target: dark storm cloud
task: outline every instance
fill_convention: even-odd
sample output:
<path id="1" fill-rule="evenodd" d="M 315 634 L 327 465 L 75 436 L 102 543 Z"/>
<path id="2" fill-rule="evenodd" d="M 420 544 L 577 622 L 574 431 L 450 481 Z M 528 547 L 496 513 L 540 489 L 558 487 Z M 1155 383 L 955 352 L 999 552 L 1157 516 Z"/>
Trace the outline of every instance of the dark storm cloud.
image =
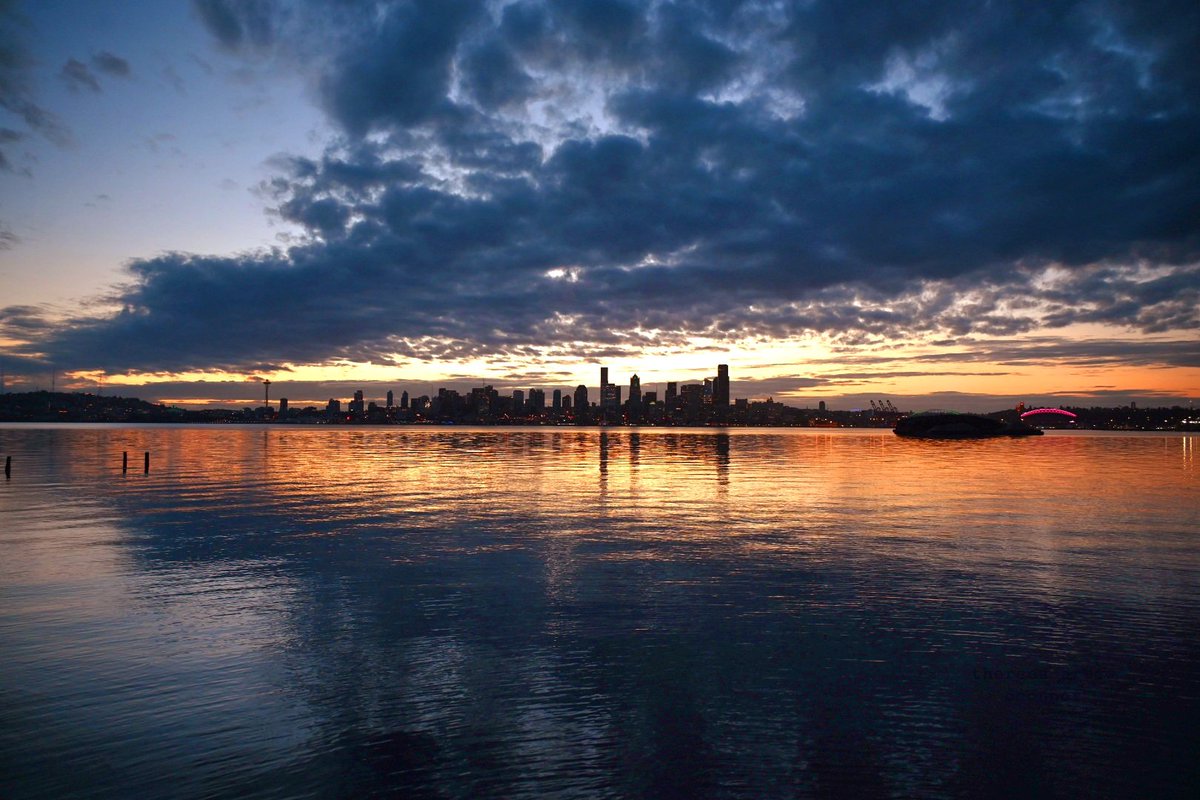
<path id="1" fill-rule="evenodd" d="M 35 341 L 51 333 L 55 325 L 49 320 L 46 310 L 38 306 L 19 305 L 0 308 L 0 331 L 4 336 L 27 341 Z M 18 353 L 27 356 L 28 352 Z"/>
<path id="2" fill-rule="evenodd" d="M 362 135 L 377 127 L 404 127 L 442 118 L 453 124 L 458 116 L 448 95 L 455 55 L 464 31 L 482 13 L 479 4 L 462 0 L 439 0 L 435 2 L 396 3 L 388 5 L 379 22 L 335 58 L 333 68 L 320 78 L 319 86 L 326 107 L 353 135 Z"/>
<path id="3" fill-rule="evenodd" d="M 1036 339 L 1022 343 L 1002 342 L 983 342 L 978 344 L 977 353 L 970 358 L 980 361 L 985 360 L 1008 366 L 1039 365 L 1051 365 L 1065 361 L 1082 366 L 1157 366 L 1200 367 L 1200 351 L 1196 339 L 1135 341 Z M 918 359 L 927 362 L 932 356 Z"/>
<path id="4" fill-rule="evenodd" d="M 46 344 L 64 362 L 115 369 L 169 369 L 325 360 L 527 355 L 544 346 L 635 351 L 646 343 L 680 347 L 697 334 L 719 339 L 823 333 L 851 346 L 900 337 L 1009 336 L 1043 327 L 1097 322 L 1147 332 L 1196 331 L 1200 320 L 1200 8 L 1193 2 L 1016 4 L 718 1 L 524 0 L 504 6 L 456 0 L 347 4 L 197 1 L 197 14 L 223 47 L 251 58 L 275 58 L 307 75 L 315 96 L 344 135 L 321 159 L 281 159 L 279 176 L 264 186 L 282 218 L 305 228 L 311 239 L 285 252 L 217 258 L 172 254 L 133 263 L 118 315 L 75 320 Z"/>

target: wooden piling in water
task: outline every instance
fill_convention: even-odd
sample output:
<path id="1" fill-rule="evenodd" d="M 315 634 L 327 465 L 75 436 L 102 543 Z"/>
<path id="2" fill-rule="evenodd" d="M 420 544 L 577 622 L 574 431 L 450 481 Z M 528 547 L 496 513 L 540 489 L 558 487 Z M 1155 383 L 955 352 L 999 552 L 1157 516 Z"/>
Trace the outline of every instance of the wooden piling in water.
<path id="1" fill-rule="evenodd" d="M 11 477 L 11 467 L 12 459 L 11 455 L 6 456 L 5 465 L 5 477 L 7 478 Z"/>
<path id="2" fill-rule="evenodd" d="M 145 451 L 144 456 L 144 473 L 148 474 L 150 470 L 150 455 L 149 451 Z"/>
<path id="3" fill-rule="evenodd" d="M 123 450 L 122 459 L 122 471 L 123 473 L 127 472 L 128 468 L 128 452 Z"/>

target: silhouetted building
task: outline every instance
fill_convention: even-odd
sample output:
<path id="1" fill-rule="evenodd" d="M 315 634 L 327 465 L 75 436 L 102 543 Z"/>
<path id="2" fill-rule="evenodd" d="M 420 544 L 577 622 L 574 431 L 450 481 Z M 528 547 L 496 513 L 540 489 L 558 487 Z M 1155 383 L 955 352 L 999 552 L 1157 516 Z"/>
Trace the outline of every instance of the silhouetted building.
<path id="1" fill-rule="evenodd" d="M 607 367 L 601 367 L 601 381 L 599 403 L 602 414 L 607 418 L 615 416 L 621 405 L 620 396 L 621 392 L 619 387 L 609 382 Z"/>
<path id="2" fill-rule="evenodd" d="M 288 409 L 288 399 L 285 397 L 279 399 L 279 410 L 278 415 L 280 419 L 286 417 Z"/>
<path id="3" fill-rule="evenodd" d="M 677 382 L 668 382 L 665 393 L 664 401 L 668 408 L 673 408 L 677 406 L 678 392 L 678 386 Z"/>
<path id="4" fill-rule="evenodd" d="M 359 390 L 354 393 L 354 398 L 349 405 L 349 412 L 352 414 L 362 415 L 365 411 L 365 404 L 363 390 Z"/>
<path id="5" fill-rule="evenodd" d="M 818 405 L 819 411 L 824 412 L 826 411 L 826 401 L 822 400 L 821 400 Z"/>
<path id="6" fill-rule="evenodd" d="M 389 390 L 386 395 L 386 408 L 389 409 L 393 408 L 394 404 L 394 398 L 393 391 Z"/>
<path id="7" fill-rule="evenodd" d="M 586 419 L 589 410 L 588 391 L 585 385 L 581 384 L 575 389 L 574 396 L 574 407 L 575 417 L 577 421 L 582 421 Z"/>
<path id="8" fill-rule="evenodd" d="M 466 404 L 463 398 L 457 390 L 443 388 L 439 388 L 437 397 L 430 402 L 430 413 L 439 419 L 456 419 L 462 416 L 466 408 Z"/>
<path id="9" fill-rule="evenodd" d="M 527 408 L 530 413 L 539 414 L 545 412 L 545 394 L 543 389 L 530 389 Z"/>
<path id="10" fill-rule="evenodd" d="M 561 409 L 564 411 L 568 411 L 572 409 L 572 399 L 570 395 L 563 395 L 561 398 Z"/>
<path id="11" fill-rule="evenodd" d="M 629 411 L 630 421 L 635 421 L 641 417 L 641 393 L 640 380 L 639 375 L 635 374 L 630 378 L 629 395 Z"/>
<path id="12" fill-rule="evenodd" d="M 469 405 L 480 419 L 484 419 L 489 417 L 498 410 L 498 394 L 491 385 L 487 385 L 472 389 L 469 401 Z"/>
<path id="13" fill-rule="evenodd" d="M 525 396 L 523 390 L 514 390 L 512 393 L 512 403 L 514 413 L 519 415 L 524 413 L 525 407 Z"/>
<path id="14" fill-rule="evenodd" d="M 713 401 L 714 405 L 722 407 L 728 406 L 730 402 L 730 391 L 729 370 L 728 365 L 720 364 L 718 367 L 718 374 L 713 387 Z"/>
<path id="15" fill-rule="evenodd" d="M 330 398 L 326 408 L 327 413 L 332 415 L 341 413 L 341 404 L 340 400 Z"/>
<path id="16" fill-rule="evenodd" d="M 401 402 L 400 407 L 403 409 L 407 409 L 409 406 L 409 396 L 407 391 L 403 391 L 401 397 Z"/>
<path id="17" fill-rule="evenodd" d="M 552 397 L 552 408 L 556 411 L 561 410 L 563 406 L 562 402 L 563 398 L 561 389 L 554 389 Z"/>
<path id="18" fill-rule="evenodd" d="M 686 384 L 680 388 L 680 397 L 686 420 L 691 424 L 699 421 L 704 399 L 704 386 L 700 384 Z"/>

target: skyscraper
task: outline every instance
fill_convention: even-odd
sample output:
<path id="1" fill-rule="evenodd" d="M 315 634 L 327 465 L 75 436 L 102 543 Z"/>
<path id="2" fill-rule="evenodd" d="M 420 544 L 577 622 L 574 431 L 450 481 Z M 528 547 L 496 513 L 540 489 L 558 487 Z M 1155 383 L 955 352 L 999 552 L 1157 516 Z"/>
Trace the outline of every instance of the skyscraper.
<path id="1" fill-rule="evenodd" d="M 401 408 L 406 410 L 409 406 L 409 396 L 407 391 L 403 391 L 401 397 Z"/>
<path id="2" fill-rule="evenodd" d="M 608 367 L 601 367 L 601 384 L 599 388 L 599 405 L 603 413 L 608 415 L 614 412 L 620 405 L 620 393 L 619 388 L 609 382 L 608 371 Z"/>
<path id="3" fill-rule="evenodd" d="M 635 373 L 630 380 L 628 404 L 630 420 L 633 421 L 639 418 L 641 413 L 641 398 L 640 377 Z"/>
<path id="4" fill-rule="evenodd" d="M 554 389 L 552 397 L 552 407 L 556 412 L 562 408 L 562 401 L 563 397 L 561 389 Z"/>
<path id="5" fill-rule="evenodd" d="M 392 390 L 389 390 L 386 395 L 386 408 L 391 409 L 394 404 L 394 395 Z"/>
<path id="6" fill-rule="evenodd" d="M 575 390 L 574 395 L 574 410 L 576 418 L 579 419 L 587 415 L 589 406 L 587 387 L 580 383 Z"/>
<path id="7" fill-rule="evenodd" d="M 477 415 L 483 419 L 489 416 L 493 407 L 493 401 L 497 394 L 491 385 L 484 385 L 486 386 L 473 388 L 470 397 L 469 406 L 474 409 Z"/>
<path id="8" fill-rule="evenodd" d="M 704 388 L 703 384 L 685 384 L 680 389 L 680 398 L 689 422 L 695 422 L 699 420 L 704 398 Z"/>
<path id="9" fill-rule="evenodd" d="M 728 406 L 730 402 L 730 393 L 729 370 L 728 365 L 721 363 L 718 367 L 718 374 L 713 386 L 713 405 L 721 407 Z"/>

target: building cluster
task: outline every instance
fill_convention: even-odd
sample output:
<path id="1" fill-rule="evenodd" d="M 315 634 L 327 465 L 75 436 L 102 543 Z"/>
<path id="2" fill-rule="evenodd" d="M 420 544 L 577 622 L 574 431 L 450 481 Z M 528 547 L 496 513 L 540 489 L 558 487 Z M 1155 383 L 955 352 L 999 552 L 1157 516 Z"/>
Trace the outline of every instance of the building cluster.
<path id="1" fill-rule="evenodd" d="M 843 428 L 891 428 L 905 415 L 889 403 L 871 403 L 871 409 L 828 410 L 822 400 L 817 408 L 795 408 L 772 400 L 727 402 L 727 371 L 720 368 L 716 377 L 695 384 L 668 384 L 662 398 L 655 392 L 643 392 L 635 375 L 627 387 L 607 383 L 607 371 L 601 371 L 601 390 L 593 401 L 586 385 L 572 391 L 553 390 L 548 401 L 544 390 L 534 389 L 503 395 L 487 385 L 465 393 L 443 389 L 435 396 L 410 397 L 403 391 L 398 402 L 391 391 L 383 403 L 367 401 L 360 390 L 347 405 L 333 398 L 324 406 L 294 407 L 280 398 L 277 409 L 268 405 L 241 409 L 213 408 L 189 410 L 117 396 L 101 396 L 79 392 L 0 393 L 0 422 L 117 422 L 355 424 L 438 423 L 548 425 L 708 425 Z M 1075 417 L 1064 423 L 1062 416 L 1051 414 L 1032 421 L 1035 426 L 1101 430 L 1200 431 L 1200 415 L 1190 406 L 1143 408 L 1131 403 L 1123 407 L 1066 407 Z M 1020 412 L 1011 408 L 988 415 L 1007 422 L 1015 422 Z"/>
<path id="2" fill-rule="evenodd" d="M 608 367 L 601 367 L 598 391 L 594 395 L 584 383 L 572 390 L 557 388 L 548 393 L 544 388 L 518 389 L 504 395 L 488 384 L 463 393 L 453 389 L 440 388 L 435 396 L 422 395 L 411 398 L 406 390 L 397 399 L 393 391 L 388 391 L 384 403 L 367 400 L 360 389 L 348 403 L 332 397 L 321 412 L 326 421 L 348 423 L 456 422 L 482 424 L 666 424 L 695 425 L 774 420 L 773 408 L 783 406 L 769 400 L 764 403 L 750 403 L 744 399 L 731 404 L 728 365 L 719 365 L 716 375 L 695 383 L 667 382 L 662 398 L 657 391 L 643 391 L 639 377 L 635 373 L 626 387 L 610 382 Z M 265 408 L 279 420 L 310 418 L 317 409 L 289 409 L 287 398 L 282 398 L 277 412 Z"/>
<path id="3" fill-rule="evenodd" d="M 599 367 L 599 385 L 595 392 L 583 383 L 571 389 L 518 389 L 503 395 L 491 385 L 480 386 L 465 393 L 442 387 L 435 396 L 422 395 L 411 398 L 406 390 L 398 398 L 389 390 L 383 403 L 366 399 L 360 389 L 348 403 L 332 397 L 323 409 L 289 409 L 287 398 L 280 399 L 278 412 L 263 408 L 276 419 L 290 421 L 312 421 L 316 413 L 329 423 L 393 423 L 448 422 L 476 424 L 676 425 L 743 424 L 797 424 L 787 419 L 787 407 L 770 399 L 752 402 L 745 399 L 731 401 L 728 365 L 720 364 L 715 375 L 693 383 L 666 382 L 662 396 L 655 390 L 644 391 L 639 376 L 634 373 L 625 386 L 611 382 L 608 367 Z"/>

